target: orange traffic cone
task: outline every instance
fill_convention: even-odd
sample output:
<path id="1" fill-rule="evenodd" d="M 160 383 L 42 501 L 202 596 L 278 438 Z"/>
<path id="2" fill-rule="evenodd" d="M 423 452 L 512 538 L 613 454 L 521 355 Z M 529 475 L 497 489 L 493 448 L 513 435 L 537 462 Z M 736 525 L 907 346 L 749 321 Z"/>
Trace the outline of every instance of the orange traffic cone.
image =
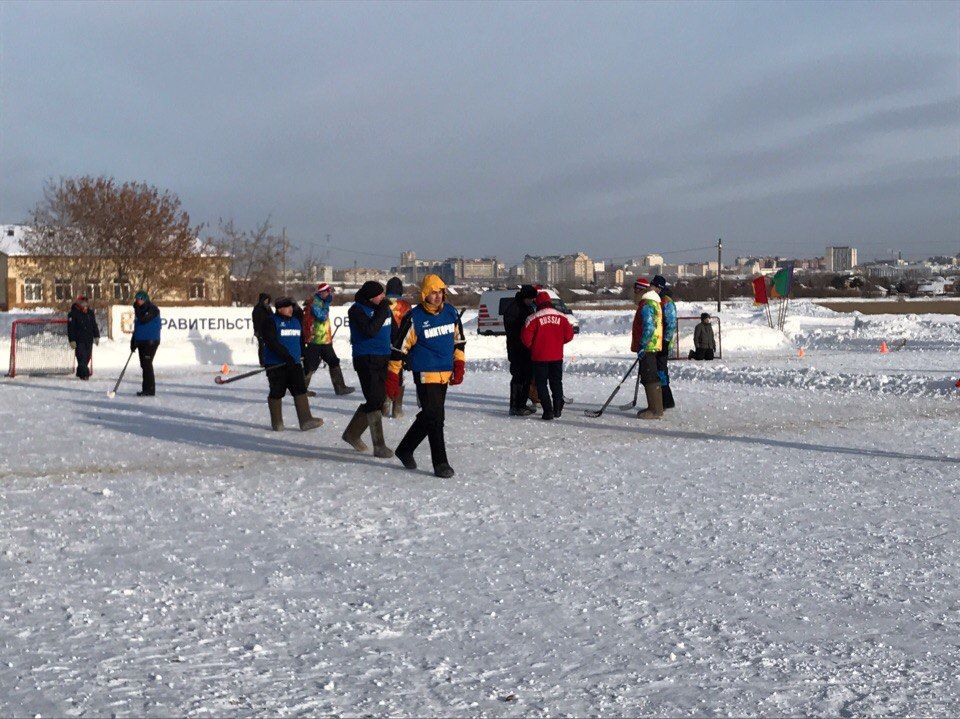
<path id="1" fill-rule="evenodd" d="M 230 370 L 229 365 L 225 363 L 221 366 L 220 370 L 221 374 L 228 374 Z"/>
<path id="2" fill-rule="evenodd" d="M 881 354 L 885 354 L 889 352 L 887 344 L 885 341 L 882 341 L 880 346 L 879 351 Z"/>
<path id="3" fill-rule="evenodd" d="M 803 358 L 805 355 L 805 350 L 801 347 L 798 351 L 798 356 L 799 358 Z"/>

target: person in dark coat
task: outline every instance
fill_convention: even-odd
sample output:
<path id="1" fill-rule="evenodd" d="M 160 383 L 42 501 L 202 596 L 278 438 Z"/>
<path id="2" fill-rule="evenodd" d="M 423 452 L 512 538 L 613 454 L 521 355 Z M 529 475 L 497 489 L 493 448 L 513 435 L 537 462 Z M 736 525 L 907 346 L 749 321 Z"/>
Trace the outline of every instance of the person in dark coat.
<path id="1" fill-rule="evenodd" d="M 387 459 L 395 454 L 386 446 L 382 427 L 382 410 L 386 394 L 385 389 L 388 365 L 392 351 L 392 316 L 390 304 L 386 299 L 384 286 L 378 282 L 368 280 L 356 294 L 354 302 L 348 311 L 348 316 L 354 368 L 358 376 L 365 402 L 359 406 L 341 438 L 362 453 L 368 449 L 360 437 L 369 426 L 374 448 L 374 456 Z"/>
<path id="2" fill-rule="evenodd" d="M 272 318 L 273 312 L 270 305 L 272 300 L 271 296 L 266 293 L 260 293 L 257 302 L 252 312 L 252 316 L 253 332 L 258 344 L 258 358 L 261 366 L 267 366 L 264 362 L 263 351 L 264 353 L 264 342 L 262 336 L 262 328 L 266 320 Z"/>
<path id="3" fill-rule="evenodd" d="M 79 295 L 68 314 L 67 333 L 70 346 L 75 352 L 77 363 L 76 376 L 82 380 L 88 380 L 91 373 L 90 367 L 92 352 L 92 346 L 99 343 L 100 333 L 94 312 L 89 308 L 87 298 Z"/>
<path id="4" fill-rule="evenodd" d="M 529 349 L 523 342 L 521 336 L 527 318 L 535 313 L 534 302 L 538 292 L 533 285 L 525 284 L 519 290 L 512 301 L 506 307 L 503 321 L 506 334 L 507 351 L 511 374 L 510 389 L 510 416 L 527 416 L 535 412 L 526 405 L 533 376 L 533 366 Z"/>
<path id="5" fill-rule="evenodd" d="M 269 385 L 268 404 L 272 429 L 277 432 L 284 429 L 282 414 L 282 400 L 288 391 L 293 397 L 300 429 L 304 431 L 314 429 L 322 425 L 322 420 L 312 416 L 308 402 L 302 362 L 302 325 L 295 315 L 295 304 L 292 299 L 285 297 L 275 301 L 276 312 L 269 315 L 261 326 L 261 335 L 264 343 L 263 362 L 268 367 L 267 376 Z"/>
<path id="6" fill-rule="evenodd" d="M 701 322 L 695 326 L 694 335 L 694 350 L 690 351 L 688 358 L 698 360 L 713 360 L 716 348 L 716 343 L 709 313 L 701 313 Z"/>
<path id="7" fill-rule="evenodd" d="M 134 303 L 134 329 L 131 341 L 131 352 L 137 351 L 142 371 L 142 390 L 138 392 L 136 396 L 155 396 L 155 376 L 153 366 L 153 361 L 160 343 L 161 331 L 160 311 L 156 305 L 152 303 L 146 291 L 141 290 L 136 293 Z"/>

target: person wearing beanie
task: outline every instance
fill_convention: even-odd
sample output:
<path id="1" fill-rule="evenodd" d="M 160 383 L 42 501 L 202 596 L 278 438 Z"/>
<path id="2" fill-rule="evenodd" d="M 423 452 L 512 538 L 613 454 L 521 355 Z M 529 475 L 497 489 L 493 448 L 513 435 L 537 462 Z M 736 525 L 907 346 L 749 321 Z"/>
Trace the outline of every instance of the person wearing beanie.
<path id="1" fill-rule="evenodd" d="M 142 388 L 136 396 L 155 396 L 155 376 L 153 366 L 153 361 L 160 343 L 161 333 L 161 321 L 159 308 L 151 302 L 147 291 L 140 290 L 135 295 L 133 307 L 134 313 L 134 328 L 131 340 L 131 353 L 137 351 L 142 372 Z"/>
<path id="2" fill-rule="evenodd" d="M 540 291 L 535 298 L 536 312 L 527 318 L 522 334 L 522 341 L 530 351 L 534 378 L 543 412 L 542 419 L 549 420 L 560 417 L 564 406 L 562 379 L 564 345 L 572 340 L 574 336 L 573 327 L 565 315 L 553 308 L 552 299 L 546 291 Z"/>
<path id="3" fill-rule="evenodd" d="M 276 299 L 274 313 L 268 316 L 261 326 L 261 336 L 264 342 L 263 363 L 268 368 L 266 372 L 269 386 L 268 405 L 271 427 L 275 431 L 283 431 L 282 401 L 288 390 L 294 399 L 300 430 L 305 431 L 315 429 L 323 424 L 322 420 L 312 416 L 307 397 L 302 361 L 302 325 L 295 313 L 296 304 L 289 296 Z"/>
<path id="4" fill-rule="evenodd" d="M 644 419 L 660 419 L 663 414 L 663 403 L 659 376 L 657 372 L 657 353 L 663 348 L 663 316 L 659 294 L 651 287 L 651 283 L 646 278 L 639 278 L 634 284 L 634 296 L 637 306 L 632 329 L 631 351 L 636 352 L 640 362 L 640 380 L 644 387 L 647 400 L 647 408 L 638 413 L 638 417 Z"/>
<path id="5" fill-rule="evenodd" d="M 664 410 L 675 408 L 675 403 L 670 385 L 668 360 L 676 339 L 677 331 L 677 312 L 676 305 L 672 297 L 672 288 L 665 282 L 655 285 L 660 293 L 664 332 L 662 349 L 657 354 L 657 366 L 660 383 Z"/>
<path id="6" fill-rule="evenodd" d="M 87 298 L 81 295 L 74 302 L 68 314 L 67 321 L 67 334 L 70 347 L 74 350 L 77 363 L 76 376 L 80 379 L 85 381 L 89 379 L 93 344 L 99 344 L 100 333 L 94 312 L 89 308 Z"/>
<path id="7" fill-rule="evenodd" d="M 710 321 L 711 317 L 709 313 L 704 312 L 700 315 L 701 322 L 696 325 L 694 332 L 694 349 L 689 352 L 689 358 L 696 360 L 713 360 L 715 356 L 716 342 L 712 325 Z"/>
<path id="8" fill-rule="evenodd" d="M 311 378 L 322 362 L 327 363 L 332 385 L 337 396 L 354 393 L 355 389 L 346 385 L 338 356 L 333 346 L 334 333 L 331 328 L 330 309 L 333 299 L 333 288 L 327 283 L 320 283 L 308 307 L 307 330 L 308 343 L 305 350 L 306 383 L 308 388 Z"/>
<path id="9" fill-rule="evenodd" d="M 392 316 L 392 346 L 396 347 L 399 343 L 397 335 L 402 320 L 411 309 L 411 305 L 403 296 L 404 289 L 402 279 L 395 276 L 388 281 L 386 287 L 386 298 L 390 305 Z M 388 397 L 384 402 L 383 417 L 399 418 L 403 416 L 404 374 L 402 368 L 398 375 L 399 382 L 397 396 L 393 398 Z"/>
<path id="10" fill-rule="evenodd" d="M 434 475 L 441 478 L 450 478 L 455 474 L 448 460 L 444 436 L 445 402 L 448 386 L 462 384 L 465 372 L 465 338 L 459 314 L 454 307 L 446 302 L 446 286 L 438 275 L 426 275 L 421 286 L 421 302 L 404 316 L 397 333 L 397 338 L 390 364 L 387 382 L 387 395 L 396 398 L 400 386 L 399 374 L 404 365 L 412 372 L 420 408 L 415 420 L 396 449 L 396 456 L 407 469 L 417 469 L 414 452 L 424 439 L 428 439 Z"/>
<path id="11" fill-rule="evenodd" d="M 514 416 L 527 416 L 535 412 L 527 404 L 530 386 L 533 380 L 533 367 L 529 349 L 523 342 L 521 336 L 527 318 L 535 312 L 534 302 L 538 292 L 533 285 L 525 284 L 520 287 L 513 300 L 505 309 L 503 322 L 506 336 L 507 353 L 511 375 L 510 386 L 510 402 L 509 415 Z"/>
<path id="12" fill-rule="evenodd" d="M 261 366 L 267 366 L 264 362 L 263 356 L 264 346 L 262 335 L 262 328 L 265 322 L 271 318 L 273 314 L 271 306 L 272 300 L 271 296 L 266 293 L 260 293 L 257 302 L 251 313 L 254 337 L 257 341 L 258 349 L 258 359 Z"/>
<path id="13" fill-rule="evenodd" d="M 362 453 L 368 449 L 361 438 L 365 430 L 369 427 L 376 457 L 388 458 L 393 456 L 393 451 L 386 446 L 382 423 L 382 413 L 388 364 L 392 349 L 391 341 L 392 329 L 391 314 L 389 303 L 385 301 L 385 289 L 379 282 L 369 281 L 364 283 L 355 295 L 355 300 L 348 311 L 348 315 L 354 368 L 358 376 L 365 401 L 358 408 L 341 438 Z"/>

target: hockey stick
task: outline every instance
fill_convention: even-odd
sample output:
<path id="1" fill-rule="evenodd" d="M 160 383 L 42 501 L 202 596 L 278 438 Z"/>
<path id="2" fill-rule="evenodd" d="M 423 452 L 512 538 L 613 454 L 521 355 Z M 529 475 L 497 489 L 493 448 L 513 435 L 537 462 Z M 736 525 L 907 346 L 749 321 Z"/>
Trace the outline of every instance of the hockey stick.
<path id="1" fill-rule="evenodd" d="M 214 380 L 216 384 L 221 385 L 232 383 L 261 373 L 267 371 L 285 366 L 285 363 L 282 363 L 267 367 L 264 367 L 226 379 L 219 375 Z"/>
<path id="2" fill-rule="evenodd" d="M 107 396 L 111 398 L 115 397 L 117 391 L 121 383 L 124 376 L 129 363 L 136 351 L 132 350 L 120 374 L 112 391 L 108 392 Z"/>
<path id="3" fill-rule="evenodd" d="M 585 416 L 595 418 L 600 417 L 617 394 L 624 383 L 628 378 L 640 361 L 639 355 L 621 380 L 607 400 L 599 410 L 588 410 L 584 412 Z"/>
<path id="4" fill-rule="evenodd" d="M 618 408 L 622 411 L 625 411 L 631 409 L 637 405 L 639 392 L 640 380 L 641 378 L 638 372 L 635 389 L 634 397 L 632 402 L 622 405 Z"/>

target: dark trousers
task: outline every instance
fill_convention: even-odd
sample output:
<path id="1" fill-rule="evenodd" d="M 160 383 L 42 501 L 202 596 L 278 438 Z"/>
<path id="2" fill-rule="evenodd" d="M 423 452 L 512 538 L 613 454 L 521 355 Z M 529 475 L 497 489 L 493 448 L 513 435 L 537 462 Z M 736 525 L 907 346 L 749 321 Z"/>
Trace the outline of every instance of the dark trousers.
<path id="1" fill-rule="evenodd" d="M 529 357 L 521 357 L 510 360 L 510 372 L 511 376 L 510 387 L 511 407 L 517 409 L 521 409 L 526 406 L 527 401 L 529 394 L 529 388 L 533 378 L 533 365 Z"/>
<path id="2" fill-rule="evenodd" d="M 302 366 L 298 365 L 288 365 L 266 370 L 269 387 L 269 399 L 282 399 L 288 390 L 293 397 L 306 393 L 306 388 L 304 374 Z"/>
<path id="3" fill-rule="evenodd" d="M 669 374 L 668 361 L 669 351 L 665 349 L 656 354 L 656 359 L 658 376 L 661 386 L 669 386 Z"/>
<path id="4" fill-rule="evenodd" d="M 159 345 L 159 341 L 138 341 L 135 343 L 138 354 L 140 365 L 142 372 L 142 391 L 144 394 L 151 395 L 155 394 L 155 377 L 153 365 L 153 361 Z"/>
<path id="5" fill-rule="evenodd" d="M 544 413 L 553 412 L 557 408 L 563 409 L 563 390 L 562 383 L 563 361 L 533 362 L 532 367 L 538 394 Z"/>
<path id="6" fill-rule="evenodd" d="M 75 354 L 77 363 L 76 376 L 82 379 L 87 379 L 90 375 L 90 361 L 92 353 L 92 342 L 87 342 L 77 341 L 76 344 Z"/>
<path id="7" fill-rule="evenodd" d="M 382 411 L 383 404 L 386 397 L 385 386 L 389 359 L 389 355 L 384 356 L 362 355 L 353 357 L 353 366 L 358 376 L 365 402 L 359 407 L 364 413 L 371 413 L 377 411 Z"/>
<path id="8" fill-rule="evenodd" d="M 700 360 L 714 360 L 714 349 L 700 347 L 693 350 L 691 350 L 689 354 L 689 359 Z"/>
<path id="9" fill-rule="evenodd" d="M 645 386 L 649 384 L 659 384 L 660 380 L 657 367 L 657 353 L 653 352 L 646 352 L 643 356 L 640 362 L 640 373 L 641 383 Z"/>
<path id="10" fill-rule="evenodd" d="M 429 440 L 432 464 L 435 469 L 448 463 L 444 434 L 446 384 L 432 383 L 420 383 L 418 373 L 413 373 L 420 409 L 413 423 L 396 449 L 397 454 L 412 454 L 425 438 Z"/>
<path id="11" fill-rule="evenodd" d="M 307 373 L 315 372 L 319 368 L 321 361 L 326 363 L 331 368 L 339 367 L 340 361 L 334 349 L 332 344 L 318 345 L 320 344 L 309 343 L 306 347 L 304 355 L 304 368 Z"/>

